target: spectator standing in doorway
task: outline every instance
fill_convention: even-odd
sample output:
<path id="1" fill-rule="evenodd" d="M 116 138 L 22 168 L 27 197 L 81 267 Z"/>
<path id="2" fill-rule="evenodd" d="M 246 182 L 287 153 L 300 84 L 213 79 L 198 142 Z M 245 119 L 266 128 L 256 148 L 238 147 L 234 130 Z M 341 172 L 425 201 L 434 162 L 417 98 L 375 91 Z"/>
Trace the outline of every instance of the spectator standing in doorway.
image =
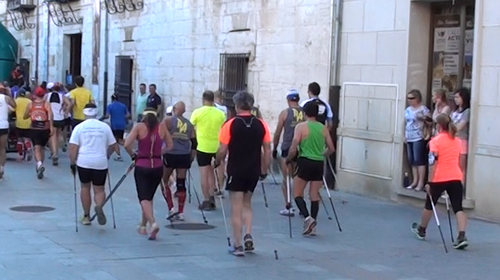
<path id="1" fill-rule="evenodd" d="M 139 93 L 137 94 L 136 101 L 135 115 L 137 116 L 136 120 L 137 122 L 141 122 L 143 118 L 142 112 L 143 113 L 147 105 L 149 95 L 147 94 L 146 89 L 146 84 L 142 83 L 141 82 L 139 89 Z"/>
<path id="2" fill-rule="evenodd" d="M 162 120 L 161 115 L 163 114 L 162 107 L 162 100 L 160 96 L 159 96 L 157 92 L 157 88 L 155 84 L 150 84 L 149 89 L 150 94 L 149 95 L 147 99 L 146 106 L 149 108 L 153 108 L 157 111 L 158 119 Z"/>
<path id="3" fill-rule="evenodd" d="M 432 135 L 434 136 L 438 135 L 437 124 L 437 117 L 441 114 L 443 114 L 450 115 L 451 111 L 450 105 L 449 107 L 447 103 L 448 102 L 446 90 L 442 89 L 438 89 L 433 92 L 433 94 L 432 99 L 435 105 L 434 112 L 433 110 L 432 117 L 432 122 L 428 122 L 428 124 L 432 124 L 433 132 L 432 130 Z M 427 120 L 430 121 L 430 119 Z"/>
<path id="4" fill-rule="evenodd" d="M 424 127 L 426 126 L 425 121 L 430 116 L 430 112 L 428 108 L 422 104 L 422 96 L 419 90 L 412 90 L 407 94 L 408 106 L 405 111 L 405 119 L 406 123 L 405 130 L 405 140 L 407 147 L 407 156 L 412 169 L 412 174 L 413 182 L 405 188 L 409 189 L 414 189 L 421 192 L 424 188 L 427 162 L 427 141 L 431 134 L 425 136 Z"/>
<path id="5" fill-rule="evenodd" d="M 89 90 L 83 87 L 85 81 L 82 76 L 75 77 L 75 82 L 76 88 L 70 92 L 70 97 L 72 109 L 72 127 L 73 129 L 79 124 L 85 120 L 85 116 L 83 112 L 85 106 L 89 103 L 95 103 L 91 93 Z"/>
<path id="6" fill-rule="evenodd" d="M 470 108 L 470 93 L 469 89 L 465 88 L 461 88 L 456 91 L 454 95 L 454 100 L 457 107 L 451 116 L 453 122 L 457 128 L 457 132 L 456 136 L 460 139 L 462 149 L 460 155 L 460 166 L 463 176 L 462 183 L 465 187 L 465 179 L 467 167 L 468 142 L 469 130 Z"/>
<path id="7" fill-rule="evenodd" d="M 18 63 L 13 71 L 12 70 L 11 77 L 11 81 L 13 85 L 17 85 L 22 86 L 24 83 L 24 72 L 19 64 Z"/>
<path id="8" fill-rule="evenodd" d="M 118 156 L 114 159 L 117 161 L 122 161 L 119 145 L 123 144 L 124 134 L 127 123 L 128 118 L 130 118 L 130 114 L 128 109 L 125 104 L 119 101 L 117 97 L 114 93 L 111 98 L 112 98 L 112 103 L 108 105 L 106 115 L 101 118 L 101 121 L 105 119 L 110 118 L 111 128 L 116 141 L 120 144 L 115 146 L 116 147 L 115 151 Z"/>

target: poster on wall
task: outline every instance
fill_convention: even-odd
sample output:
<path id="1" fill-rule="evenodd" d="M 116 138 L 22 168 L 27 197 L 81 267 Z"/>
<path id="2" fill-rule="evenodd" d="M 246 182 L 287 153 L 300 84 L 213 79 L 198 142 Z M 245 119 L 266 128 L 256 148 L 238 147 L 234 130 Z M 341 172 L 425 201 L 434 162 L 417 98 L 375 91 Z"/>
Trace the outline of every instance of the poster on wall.
<path id="1" fill-rule="evenodd" d="M 474 34 L 474 20 L 472 16 L 467 16 L 466 20 L 465 41 L 464 60 L 463 73 L 463 77 L 462 86 L 464 87 L 471 88 L 472 74 L 473 56 Z"/>
<path id="2" fill-rule="evenodd" d="M 436 15 L 434 25 L 433 59 L 432 82 L 432 90 L 439 89 L 445 89 L 450 92 L 454 91 L 457 88 L 458 76 L 460 69 L 459 61 L 460 53 L 459 55 L 461 38 L 460 33 L 460 15 Z"/>

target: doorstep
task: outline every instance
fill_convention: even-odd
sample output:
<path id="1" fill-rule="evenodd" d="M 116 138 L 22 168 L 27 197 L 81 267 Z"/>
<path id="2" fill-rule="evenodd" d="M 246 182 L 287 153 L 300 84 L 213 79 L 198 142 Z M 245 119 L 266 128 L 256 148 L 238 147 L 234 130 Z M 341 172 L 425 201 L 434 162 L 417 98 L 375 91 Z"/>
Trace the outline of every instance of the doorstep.
<path id="1" fill-rule="evenodd" d="M 397 194 L 402 196 L 416 198 L 416 199 L 425 200 L 426 196 L 425 192 L 419 192 L 412 190 L 408 190 L 403 188 L 399 188 L 397 192 Z M 475 202 L 473 199 L 469 198 L 465 198 L 464 200 L 463 198 L 463 208 L 468 209 L 474 209 L 475 207 Z M 447 202 L 441 196 L 438 202 L 439 203 L 444 204 Z"/>

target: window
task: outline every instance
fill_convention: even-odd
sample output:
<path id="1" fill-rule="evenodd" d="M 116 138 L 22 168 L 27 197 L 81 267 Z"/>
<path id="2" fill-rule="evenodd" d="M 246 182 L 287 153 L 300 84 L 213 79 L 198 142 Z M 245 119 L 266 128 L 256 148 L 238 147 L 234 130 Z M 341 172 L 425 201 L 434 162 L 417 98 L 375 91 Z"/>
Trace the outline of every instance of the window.
<path id="1" fill-rule="evenodd" d="M 234 104 L 232 100 L 233 96 L 239 91 L 247 89 L 248 71 L 249 53 L 243 54 L 230 54 L 224 53 L 220 54 L 219 83 L 219 89 L 223 95 L 224 105 L 230 107 L 234 107 Z"/>

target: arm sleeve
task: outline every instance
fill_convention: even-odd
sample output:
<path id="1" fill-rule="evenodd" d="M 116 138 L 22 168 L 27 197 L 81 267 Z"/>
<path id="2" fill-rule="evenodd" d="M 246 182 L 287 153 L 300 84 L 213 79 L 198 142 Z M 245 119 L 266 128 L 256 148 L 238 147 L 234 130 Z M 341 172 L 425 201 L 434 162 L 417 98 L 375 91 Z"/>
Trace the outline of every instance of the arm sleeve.
<path id="1" fill-rule="evenodd" d="M 332 120 L 334 116 L 333 113 L 333 112 L 330 105 L 329 104 L 325 102 L 325 103 L 327 106 L 328 111 L 327 116 L 328 119 Z"/>
<path id="2" fill-rule="evenodd" d="M 78 125 L 72 132 L 70 138 L 69 142 L 70 144 L 79 145 L 79 138 L 80 130 Z"/>
<path id="3" fill-rule="evenodd" d="M 469 122 L 470 118 L 470 109 L 466 109 L 468 110 L 465 110 L 461 116 L 460 122 Z"/>
<path id="4" fill-rule="evenodd" d="M 228 145 L 231 139 L 231 129 L 232 121 L 234 120 L 230 119 L 232 120 L 227 121 L 221 128 L 219 135 L 219 142 L 225 145 Z"/>
<path id="5" fill-rule="evenodd" d="M 269 143 L 273 140 L 272 139 L 269 127 L 266 122 L 261 120 L 262 126 L 263 124 L 264 130 L 263 143 Z"/>
<path id="6" fill-rule="evenodd" d="M 435 138 L 429 142 L 429 152 L 431 152 L 435 154 L 436 156 L 438 153 L 438 144 L 436 140 L 438 138 Z"/>

